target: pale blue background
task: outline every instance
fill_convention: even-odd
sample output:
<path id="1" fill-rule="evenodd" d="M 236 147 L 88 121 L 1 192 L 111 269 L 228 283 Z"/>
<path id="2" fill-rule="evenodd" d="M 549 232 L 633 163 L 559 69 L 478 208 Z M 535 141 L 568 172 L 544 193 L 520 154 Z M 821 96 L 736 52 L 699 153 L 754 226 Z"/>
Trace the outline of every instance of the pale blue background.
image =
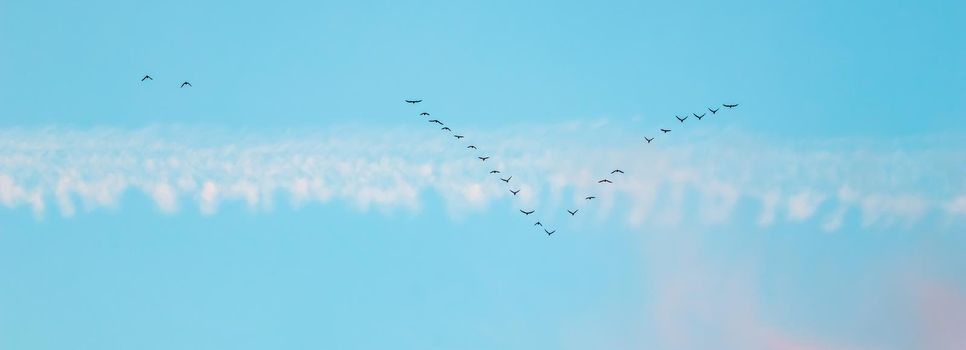
<path id="1" fill-rule="evenodd" d="M 464 125 L 492 128 L 510 123 L 641 116 L 645 126 L 710 103 L 739 101 L 741 116 L 728 125 L 788 139 L 869 138 L 877 140 L 966 131 L 962 102 L 966 100 L 966 3 L 954 1 L 637 2 L 416 2 L 322 3 L 310 1 L 233 2 L 5 1 L 0 1 L 0 126 L 111 126 L 129 128 L 171 123 L 241 126 L 252 130 L 351 123 L 401 124 L 411 122 L 400 100 L 418 97 L 432 102 L 432 111 Z M 646 246 L 676 243 L 673 234 L 644 235 L 617 222 L 550 239 L 532 232 L 516 213 L 495 209 L 457 221 L 447 218 L 439 200 L 431 196 L 420 213 L 362 213 L 337 203 L 254 214 L 230 202 L 209 218 L 187 209 L 174 216 L 159 215 L 150 200 L 131 193 L 123 208 L 38 220 L 25 208 L 0 210 L 0 349 L 520 348 L 587 348 L 621 339 L 638 346 L 652 345 L 658 328 L 649 317 L 652 290 Z M 709 232 L 689 233 L 721 269 L 755 267 L 762 307 L 772 324 L 856 343 L 911 347 L 917 334 L 892 321 L 894 265 L 916 256 L 917 268 L 963 286 L 966 269 L 961 232 L 926 229 L 865 230 L 850 215 L 844 230 L 833 236 L 817 232 L 816 225 L 781 224 L 762 230 L 746 219 Z M 738 211 L 753 217 L 758 207 L 740 202 Z M 144 73 L 157 79 L 148 85 L 137 82 Z M 183 79 L 194 83 L 193 89 L 177 89 Z"/>

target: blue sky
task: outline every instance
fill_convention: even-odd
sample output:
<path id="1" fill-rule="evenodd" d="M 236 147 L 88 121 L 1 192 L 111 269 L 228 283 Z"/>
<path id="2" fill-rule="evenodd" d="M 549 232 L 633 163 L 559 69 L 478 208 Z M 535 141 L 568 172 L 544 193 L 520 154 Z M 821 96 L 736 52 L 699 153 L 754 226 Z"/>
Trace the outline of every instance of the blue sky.
<path id="1" fill-rule="evenodd" d="M 4 1 L 0 11 L 0 348 L 412 348 L 951 349 L 966 341 L 955 326 L 966 321 L 966 237 L 966 119 L 956 103 L 966 99 L 965 5 L 952 2 L 706 2 L 646 3 L 462 2 L 276 3 L 171 1 L 166 3 Z M 741 106 L 682 124 L 672 118 L 733 101 Z M 468 138 L 457 142 L 417 115 L 425 110 Z M 486 173 L 492 167 L 515 177 L 509 186 Z M 531 225 L 536 219 L 559 231 L 550 238 Z M 604 175 L 616 182 L 606 188 L 595 182 Z M 536 217 L 524 217 L 517 209 L 537 209 Z M 425 100 L 415 107 L 401 102 L 411 97 Z M 519 197 L 508 193 L 507 186 L 524 189 Z M 474 157 L 492 155 L 485 167 Z"/>

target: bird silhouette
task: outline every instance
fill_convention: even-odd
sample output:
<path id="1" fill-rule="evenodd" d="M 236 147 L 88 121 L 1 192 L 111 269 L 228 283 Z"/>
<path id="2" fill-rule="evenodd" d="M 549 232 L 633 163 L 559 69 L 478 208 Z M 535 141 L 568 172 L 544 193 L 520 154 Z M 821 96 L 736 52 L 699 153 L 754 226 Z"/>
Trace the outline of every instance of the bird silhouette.
<path id="1" fill-rule="evenodd" d="M 729 108 L 733 108 L 738 106 L 738 104 L 723 104 L 723 106 Z"/>
<path id="2" fill-rule="evenodd" d="M 405 100 L 406 103 L 415 104 L 423 101 L 421 100 Z"/>
<path id="3" fill-rule="evenodd" d="M 521 210 L 519 211 L 526 215 L 529 215 L 535 212 L 534 210 L 528 211 Z"/>
<path id="4" fill-rule="evenodd" d="M 479 160 L 480 158 L 480 160 L 485 162 L 486 160 L 490 158 L 491 157 L 486 156 L 488 157 L 478 157 Z"/>
<path id="5" fill-rule="evenodd" d="M 446 131 L 450 131 L 452 130 L 448 127 L 443 126 L 445 127 L 441 128 L 441 130 Z"/>
<path id="6" fill-rule="evenodd" d="M 511 190 L 509 191 L 515 196 L 522 190 L 515 190 L 517 191 Z"/>
<path id="7" fill-rule="evenodd" d="M 650 142 L 654 140 L 654 138 L 650 138 L 644 137 L 644 139 L 645 139 L 647 143 L 652 143 Z"/>
<path id="8" fill-rule="evenodd" d="M 550 231 L 549 231 L 545 229 L 544 231 L 549 235 L 547 236 L 551 235 L 556 232 L 556 230 Z"/>
<path id="9" fill-rule="evenodd" d="M 473 145 L 470 145 L 466 147 L 469 149 L 477 149 L 477 147 Z"/>
<path id="10" fill-rule="evenodd" d="M 505 179 L 501 178 L 500 180 L 505 182 L 508 183 L 509 183 L 510 179 L 512 179 L 512 176 L 509 177 Z"/>
<path id="11" fill-rule="evenodd" d="M 607 179 L 603 179 L 597 182 L 600 183 L 611 183 L 613 182 Z"/>
<path id="12" fill-rule="evenodd" d="M 539 221 L 538 221 L 533 225 L 536 226 L 541 226 L 541 227 L 543 226 L 541 222 Z"/>
<path id="13" fill-rule="evenodd" d="M 426 112 L 423 112 L 419 114 L 422 116 L 430 116 L 430 114 Z"/>
<path id="14" fill-rule="evenodd" d="M 460 135 L 453 135 L 455 138 L 460 139 L 464 138 L 466 136 Z"/>
<path id="15" fill-rule="evenodd" d="M 713 113 L 711 114 L 715 114 L 719 109 L 714 109 L 708 108 L 709 111 Z"/>
<path id="16" fill-rule="evenodd" d="M 489 174 L 496 174 L 501 172 L 497 170 L 493 170 L 489 172 L 491 173 Z"/>
<path id="17" fill-rule="evenodd" d="M 692 113 L 697 119 L 701 120 L 706 114 L 707 113 L 700 114 L 702 115 L 697 115 L 696 113 Z"/>
<path id="18" fill-rule="evenodd" d="M 611 174 L 620 173 L 620 174 L 624 174 L 624 172 L 623 171 L 619 169 L 616 169 L 612 171 Z"/>
<path id="19" fill-rule="evenodd" d="M 145 75 L 141 80 L 142 82 L 146 80 L 154 80 L 151 76 L 147 75 Z"/>
<path id="20" fill-rule="evenodd" d="M 434 119 L 432 120 L 427 121 L 431 123 L 436 123 L 440 125 L 444 125 L 441 121 Z"/>
<path id="21" fill-rule="evenodd" d="M 660 129 L 663 133 L 667 133 L 671 131 L 670 129 Z"/>
<path id="22" fill-rule="evenodd" d="M 193 86 L 188 82 L 186 81 L 182 83 L 180 87 L 182 88 L 186 86 L 191 87 Z"/>
<path id="23" fill-rule="evenodd" d="M 677 120 L 678 120 L 682 123 L 688 118 L 686 115 L 683 119 L 678 116 L 675 116 Z"/>
<path id="24" fill-rule="evenodd" d="M 580 210 L 578 209 L 572 211 L 568 210 L 566 211 L 569 213 L 573 216 L 575 216 L 575 214 Z"/>
<path id="25" fill-rule="evenodd" d="M 597 198 L 594 196 L 589 196 L 584 198 L 586 199 L 584 200 L 591 200 Z"/>

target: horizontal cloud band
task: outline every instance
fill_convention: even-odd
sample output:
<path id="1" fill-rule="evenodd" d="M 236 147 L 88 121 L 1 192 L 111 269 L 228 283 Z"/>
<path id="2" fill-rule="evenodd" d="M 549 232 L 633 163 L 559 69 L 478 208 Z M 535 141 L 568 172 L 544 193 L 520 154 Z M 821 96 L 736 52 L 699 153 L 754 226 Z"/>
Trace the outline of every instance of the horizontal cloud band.
<path id="1" fill-rule="evenodd" d="M 673 224 L 681 220 L 688 192 L 697 194 L 698 217 L 709 224 L 730 220 L 738 199 L 752 199 L 761 205 L 755 222 L 766 227 L 778 221 L 801 222 L 820 216 L 820 228 L 838 230 L 847 211 L 858 210 L 862 226 L 915 224 L 933 211 L 952 218 L 966 216 L 966 155 L 955 142 L 920 139 L 901 142 L 815 141 L 805 142 L 767 141 L 733 130 L 669 136 L 649 144 L 611 131 L 617 128 L 598 121 L 591 125 L 572 123 L 549 126 L 522 125 L 502 130 L 466 130 L 467 139 L 456 140 L 433 128 L 414 126 L 370 130 L 345 125 L 311 132 L 212 130 L 200 126 L 133 129 L 0 129 L 0 203 L 9 208 L 28 206 L 39 216 L 55 206 L 62 216 L 76 215 L 79 206 L 87 210 L 118 206 L 125 191 L 136 190 L 150 196 L 162 212 L 173 213 L 190 203 L 204 214 L 215 214 L 221 201 L 242 201 L 255 210 L 270 210 L 280 193 L 294 207 L 309 202 L 343 201 L 364 211 L 369 208 L 417 210 L 428 193 L 435 193 L 445 200 L 452 213 L 481 208 L 495 200 L 512 198 L 520 208 L 554 208 L 586 206 L 585 195 L 597 195 L 598 217 L 620 216 L 633 226 L 649 220 Z M 493 168 L 515 177 L 509 187 L 488 173 Z M 615 183 L 604 186 L 596 182 L 610 176 Z M 506 189 L 515 187 L 524 190 L 516 197 Z M 483 163 L 475 157 L 485 154 L 493 158 Z M 612 168 L 621 168 L 626 174 L 609 174 Z M 611 210 L 619 204 L 629 210 Z"/>

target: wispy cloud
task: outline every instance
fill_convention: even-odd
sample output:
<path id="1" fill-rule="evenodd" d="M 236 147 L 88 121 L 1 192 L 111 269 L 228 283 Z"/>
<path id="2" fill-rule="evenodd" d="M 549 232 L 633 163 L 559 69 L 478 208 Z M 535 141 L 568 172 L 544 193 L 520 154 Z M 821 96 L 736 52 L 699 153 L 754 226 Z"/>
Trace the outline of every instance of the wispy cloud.
<path id="1" fill-rule="evenodd" d="M 254 211 L 270 211 L 279 199 L 295 207 L 314 202 L 341 201 L 360 210 L 417 210 L 430 192 L 444 199 L 453 213 L 484 209 L 495 200 L 510 198 L 520 206 L 549 208 L 595 206 L 599 217 L 624 216 L 632 226 L 648 222 L 672 225 L 692 216 L 710 225 L 731 221 L 743 200 L 759 204 L 761 213 L 748 219 L 766 227 L 780 220 L 802 224 L 821 214 L 823 230 L 839 230 L 850 210 L 860 213 L 860 227 L 913 225 L 934 211 L 950 217 L 966 217 L 966 154 L 956 151 L 956 141 L 912 140 L 907 143 L 856 141 L 767 141 L 750 134 L 727 130 L 714 134 L 697 132 L 666 137 L 647 145 L 622 133 L 614 133 L 615 125 L 595 121 L 592 127 L 574 127 L 575 122 L 548 126 L 521 125 L 501 130 L 466 130 L 468 137 L 463 143 L 420 126 L 372 129 L 343 126 L 313 131 L 281 131 L 261 132 L 190 127 L 156 127 L 136 130 L 48 128 L 0 130 L 0 203 L 9 208 L 26 206 L 42 217 L 54 207 L 64 217 L 99 208 L 120 206 L 124 194 L 133 190 L 152 198 L 160 212 L 172 214 L 190 207 L 211 216 L 224 201 L 241 201 Z M 511 196 L 505 185 L 486 173 L 495 168 L 514 176 L 513 187 L 525 190 L 518 196 Z M 611 177 L 615 184 L 599 185 L 597 179 Z M 494 157 L 484 163 L 474 158 L 481 153 Z M 586 202 L 584 195 L 597 195 L 599 200 Z M 609 174 L 617 166 L 628 174 Z M 477 144 L 479 151 L 466 149 L 465 144 Z"/>

